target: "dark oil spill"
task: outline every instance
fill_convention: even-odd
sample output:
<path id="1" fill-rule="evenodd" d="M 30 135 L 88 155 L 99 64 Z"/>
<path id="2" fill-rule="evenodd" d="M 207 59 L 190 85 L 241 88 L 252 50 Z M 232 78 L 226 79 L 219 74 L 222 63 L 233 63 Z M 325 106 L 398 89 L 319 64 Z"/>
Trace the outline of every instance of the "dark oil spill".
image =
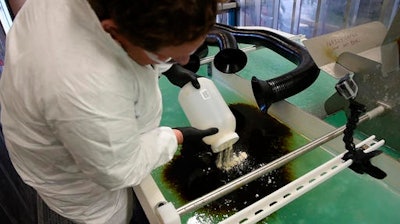
<path id="1" fill-rule="evenodd" d="M 237 151 L 247 152 L 248 156 L 244 163 L 228 171 L 223 171 L 217 168 L 215 162 L 217 154 L 213 154 L 210 147 L 202 142 L 196 142 L 186 143 L 182 146 L 180 155 L 175 157 L 163 170 L 163 181 L 180 196 L 182 200 L 186 203 L 206 194 L 213 190 L 280 157 L 289 152 L 287 147 L 291 133 L 287 127 L 280 123 L 270 116 L 259 111 L 258 108 L 244 104 L 233 104 L 230 108 L 236 119 L 236 131 L 240 138 L 238 142 L 234 146 L 234 150 Z M 291 178 L 289 168 L 284 166 L 248 184 L 216 201 L 209 204 L 202 208 L 204 212 L 215 214 L 231 214 L 246 207 L 290 182 Z"/>

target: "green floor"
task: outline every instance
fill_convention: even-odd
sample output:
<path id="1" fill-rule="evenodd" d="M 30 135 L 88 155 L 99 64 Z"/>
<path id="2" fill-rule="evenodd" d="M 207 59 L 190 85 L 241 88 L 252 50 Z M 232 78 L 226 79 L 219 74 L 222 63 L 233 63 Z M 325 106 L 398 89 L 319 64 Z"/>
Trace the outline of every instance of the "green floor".
<path id="1" fill-rule="evenodd" d="M 365 175 L 359 175 L 347 169 L 303 196 L 269 216 L 262 223 L 281 224 L 301 224 L 305 223 L 328 224 L 334 223 L 349 224 L 372 224 L 379 223 L 392 224 L 399 223 L 400 215 L 396 210 L 400 207 L 400 195 L 392 190 L 382 182 Z M 335 92 L 334 86 L 337 81 L 321 71 L 321 74 L 313 85 L 301 93 L 287 99 L 287 101 L 335 126 L 343 126 L 347 119 L 342 111 L 328 116 L 324 110 L 324 101 Z M 238 74 L 247 80 L 254 76 L 265 79 L 269 79 L 280 75 L 294 68 L 293 64 L 266 49 L 249 52 L 249 61 L 245 69 Z M 177 97 L 179 89 L 171 85 L 162 77 L 161 86 L 165 104 L 162 124 L 170 126 L 185 126 L 189 124 L 178 104 Z M 289 163 L 295 179 L 333 157 L 322 149 L 317 149 Z M 184 204 L 172 189 L 168 189 L 161 179 L 163 166 L 153 172 L 153 176 L 167 200 L 173 202 L 176 208 Z M 215 223 L 224 218 L 200 212 L 194 212 L 182 217 L 182 223 Z M 299 133 L 294 133 L 292 141 L 292 148 L 295 149 L 309 142 Z M 400 158 L 399 154 L 395 150 L 385 147 L 384 152 L 396 158 Z M 236 96 L 228 96 L 229 103 L 244 101 Z M 198 73 L 207 77 L 207 66 L 203 66 Z M 227 92 L 221 88 L 221 93 L 226 97 Z M 363 133 L 357 133 L 358 137 L 363 138 Z"/>

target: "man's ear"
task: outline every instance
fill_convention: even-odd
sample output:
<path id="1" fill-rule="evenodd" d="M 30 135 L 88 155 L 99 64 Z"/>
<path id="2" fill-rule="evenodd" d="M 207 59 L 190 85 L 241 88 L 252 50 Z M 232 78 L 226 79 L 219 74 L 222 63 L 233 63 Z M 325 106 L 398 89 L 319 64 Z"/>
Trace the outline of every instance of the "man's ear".
<path id="1" fill-rule="evenodd" d="M 112 19 L 106 19 L 101 21 L 101 24 L 104 30 L 111 35 L 112 38 L 118 41 L 119 36 L 118 31 L 118 27 Z"/>
<path id="2" fill-rule="evenodd" d="M 128 44 L 130 44 L 126 37 L 120 33 L 118 27 L 112 19 L 106 19 L 101 21 L 101 24 L 105 32 L 109 33 L 112 38 L 126 51 L 128 51 L 128 47 L 127 49 Z"/>

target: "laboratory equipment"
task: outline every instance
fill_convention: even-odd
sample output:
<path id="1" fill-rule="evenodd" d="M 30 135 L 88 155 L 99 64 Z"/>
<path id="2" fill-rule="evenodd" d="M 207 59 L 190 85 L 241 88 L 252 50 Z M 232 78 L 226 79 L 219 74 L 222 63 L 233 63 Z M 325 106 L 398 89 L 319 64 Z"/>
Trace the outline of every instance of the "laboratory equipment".
<path id="1" fill-rule="evenodd" d="M 240 138 L 235 132 L 236 124 L 235 118 L 222 97 L 212 80 L 203 77 L 198 79 L 200 85 L 200 89 L 194 88 L 190 82 L 181 88 L 178 99 L 180 104 L 193 127 L 204 130 L 213 127 L 217 127 L 219 133 L 203 138 L 203 141 L 211 146 L 213 152 L 217 153 L 229 148 Z"/>
<path id="2" fill-rule="evenodd" d="M 318 71 L 309 56 L 305 55 L 304 49 L 292 46 L 292 41 L 299 41 L 299 36 L 290 35 L 286 36 L 290 41 L 284 39 L 268 33 L 265 28 L 261 28 L 255 32 L 256 27 L 242 28 L 221 27 L 225 30 L 230 30 L 235 38 L 246 44 L 241 50 L 247 53 L 249 58 L 247 66 L 252 62 L 251 53 L 264 50 L 260 45 L 268 48 L 279 42 L 277 53 L 295 64 L 291 69 L 278 78 L 266 79 L 256 75 L 259 88 L 250 81 L 254 75 L 244 73 L 227 74 L 221 71 L 213 65 L 213 58 L 207 57 L 202 59 L 202 63 L 210 63 L 208 75 L 217 85 L 221 93 L 229 103 L 244 102 L 258 107 L 295 131 L 306 137 L 310 142 L 273 161 L 250 172 L 196 199 L 183 204 L 169 201 L 160 193 L 160 198 L 155 199 L 153 188 L 157 189 L 159 184 L 154 182 L 153 178 L 147 179 L 143 185 L 135 189 L 139 196 L 150 217 L 155 217 L 155 223 L 160 222 L 160 213 L 156 212 L 161 208 L 153 206 L 161 203 L 168 212 L 162 212 L 176 218 L 176 223 L 184 222 L 191 223 L 255 223 L 277 213 L 268 223 L 273 223 L 274 218 L 283 220 L 287 217 L 303 217 L 300 221 L 310 219 L 323 223 L 323 216 L 327 217 L 335 214 L 350 223 L 359 221 L 360 217 L 354 214 L 354 219 L 351 214 L 358 211 L 348 211 L 343 208 L 342 212 L 350 212 L 342 216 L 333 212 L 326 213 L 322 210 L 308 209 L 310 205 L 302 205 L 309 194 L 315 200 L 325 197 L 332 196 L 336 200 L 344 189 L 350 191 L 352 187 L 346 188 L 347 184 L 342 185 L 340 180 L 336 181 L 332 180 L 334 176 L 343 177 L 343 172 L 349 175 L 358 175 L 346 170 L 355 162 L 351 159 L 345 160 L 342 153 L 346 153 L 342 140 L 337 138 L 346 130 L 346 126 L 335 128 L 327 124 L 319 118 L 283 100 L 292 94 L 296 94 L 312 85 L 317 78 L 314 72 Z M 311 171 L 300 174 L 296 180 L 257 202 L 233 214 L 213 219 L 211 216 L 197 211 L 213 201 L 217 200 L 255 180 L 285 165 L 292 163 L 321 148 L 330 155 L 335 156 L 332 160 Z M 357 192 L 352 191 L 352 196 L 356 198 L 357 194 L 369 190 L 380 191 L 379 197 L 397 198 L 386 187 L 394 189 L 400 185 L 396 172 L 400 167 L 398 162 L 385 153 L 374 158 L 373 164 L 387 172 L 387 177 L 379 182 L 373 182 L 375 186 L 369 187 L 370 182 L 364 184 L 365 178 L 361 177 L 362 188 L 357 188 Z M 368 111 L 359 118 L 360 126 L 391 113 L 398 105 L 396 101 L 385 102 L 384 96 L 380 101 L 361 102 L 367 104 Z M 354 80 L 348 83 L 343 82 L 339 85 L 350 87 L 349 98 L 358 93 L 357 101 L 363 98 L 359 94 L 368 90 L 368 86 L 360 85 L 359 72 L 354 70 Z M 382 146 L 386 140 L 378 140 L 373 134 L 364 141 L 355 139 L 357 148 L 366 148 L 368 153 Z M 288 84 L 292 85 L 297 82 L 302 83 L 301 87 L 281 92 L 281 88 L 268 88 Z M 331 182 L 323 194 L 317 194 L 312 191 L 317 186 L 322 187 L 324 182 Z M 378 211 L 393 219 L 400 218 L 397 213 L 380 210 Z M 321 207 L 325 205 L 326 201 L 313 201 Z M 364 203 L 357 207 L 372 206 L 372 204 Z M 385 203 L 396 204 L 396 198 L 393 202 L 388 199 Z M 367 219 L 374 220 L 373 211 Z M 346 202 L 334 208 L 346 207 Z M 301 82 L 305 75 L 307 80 L 306 84 Z M 280 80 L 277 86 L 271 80 Z M 331 94 L 336 91 L 333 84 Z M 289 78 L 293 76 L 298 79 L 293 80 Z M 386 85 L 384 82 L 375 85 Z M 291 203 L 298 204 L 291 207 Z M 351 180 L 358 179 L 352 176 Z M 286 222 L 297 223 L 290 220 Z M 256 42 L 252 46 L 251 41 Z M 255 94 L 256 90 L 261 94 Z"/>

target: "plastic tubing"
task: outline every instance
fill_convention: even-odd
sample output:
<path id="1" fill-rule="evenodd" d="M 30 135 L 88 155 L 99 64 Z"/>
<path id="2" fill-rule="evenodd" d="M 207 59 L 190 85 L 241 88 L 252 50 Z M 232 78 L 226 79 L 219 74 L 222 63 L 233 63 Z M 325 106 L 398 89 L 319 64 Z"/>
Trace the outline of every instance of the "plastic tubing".
<path id="1" fill-rule="evenodd" d="M 229 33 L 234 36 L 235 41 L 225 38 L 222 44 L 227 45 L 224 47 L 232 47 L 231 44 L 244 43 L 267 47 L 290 61 L 297 65 L 296 68 L 278 77 L 268 80 L 261 80 L 254 76 L 252 78 L 252 89 L 259 108 L 264 112 L 268 111 L 269 106 L 273 103 L 294 95 L 309 87 L 317 78 L 320 70 L 314 62 L 307 50 L 299 44 L 291 40 L 276 33 L 265 30 L 235 28 L 231 26 L 220 24 L 216 24 L 214 33 Z M 233 43 L 224 43 L 231 41 Z"/>
<path id="2" fill-rule="evenodd" d="M 206 43 L 204 42 L 190 57 L 189 62 L 185 65 L 183 67 L 195 73 L 197 72 L 200 67 L 200 59 L 208 55 L 208 47 Z"/>
<path id="3" fill-rule="evenodd" d="M 207 35 L 205 42 L 209 45 L 213 45 L 218 46 L 220 50 L 214 57 L 214 62 L 213 60 L 214 65 L 220 72 L 225 73 L 232 74 L 230 73 L 235 73 L 243 69 L 247 63 L 247 55 L 243 51 L 239 49 L 235 38 L 230 32 L 220 29 L 213 28 Z"/>

